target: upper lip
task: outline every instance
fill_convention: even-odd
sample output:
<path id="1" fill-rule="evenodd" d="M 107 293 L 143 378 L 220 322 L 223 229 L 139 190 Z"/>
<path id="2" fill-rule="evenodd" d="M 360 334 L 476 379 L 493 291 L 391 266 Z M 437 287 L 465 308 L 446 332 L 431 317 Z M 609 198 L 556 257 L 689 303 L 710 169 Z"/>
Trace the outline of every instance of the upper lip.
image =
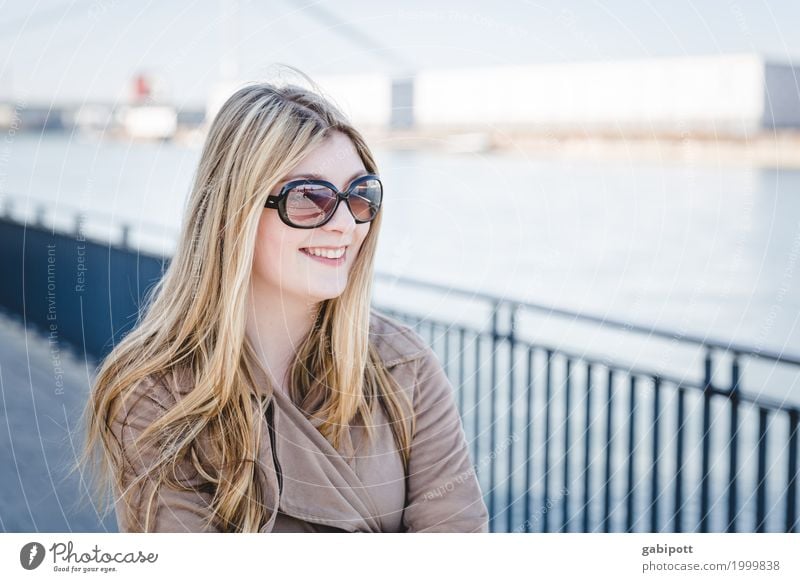
<path id="1" fill-rule="evenodd" d="M 305 247 L 301 247 L 301 251 L 303 249 L 315 248 L 316 249 L 322 249 L 337 250 L 342 248 L 346 248 L 350 245 L 328 246 L 315 245 L 313 246 Z"/>

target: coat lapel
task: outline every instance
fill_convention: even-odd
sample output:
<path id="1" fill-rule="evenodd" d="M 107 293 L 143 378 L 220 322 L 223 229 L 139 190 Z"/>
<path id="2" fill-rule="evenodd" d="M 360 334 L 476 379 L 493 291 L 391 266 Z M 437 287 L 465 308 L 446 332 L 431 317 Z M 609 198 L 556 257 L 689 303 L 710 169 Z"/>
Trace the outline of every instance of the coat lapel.
<path id="1" fill-rule="evenodd" d="M 273 445 L 281 468 L 283 484 L 279 505 L 282 512 L 295 518 L 336 527 L 348 531 L 375 532 L 381 531 L 381 525 L 375 505 L 352 465 L 353 440 L 349 437 L 342 447 L 343 451 L 338 451 L 324 438 L 315 425 L 304 416 L 283 392 L 275 392 L 272 396 L 275 441 Z M 266 374 L 259 368 L 257 372 L 259 387 L 266 386 Z M 265 445 L 262 456 L 271 456 L 272 451 Z M 266 445 L 270 440 L 267 436 L 263 441 Z"/>

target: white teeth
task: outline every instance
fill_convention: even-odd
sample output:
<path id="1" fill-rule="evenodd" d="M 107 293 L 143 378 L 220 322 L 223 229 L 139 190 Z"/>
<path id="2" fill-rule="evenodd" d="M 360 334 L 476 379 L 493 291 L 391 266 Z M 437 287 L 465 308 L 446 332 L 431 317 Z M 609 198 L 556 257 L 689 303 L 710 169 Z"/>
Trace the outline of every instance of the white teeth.
<path id="1" fill-rule="evenodd" d="M 345 248 L 335 249 L 324 249 L 306 248 L 305 251 L 310 254 L 331 259 L 337 259 L 342 257 L 345 252 Z"/>

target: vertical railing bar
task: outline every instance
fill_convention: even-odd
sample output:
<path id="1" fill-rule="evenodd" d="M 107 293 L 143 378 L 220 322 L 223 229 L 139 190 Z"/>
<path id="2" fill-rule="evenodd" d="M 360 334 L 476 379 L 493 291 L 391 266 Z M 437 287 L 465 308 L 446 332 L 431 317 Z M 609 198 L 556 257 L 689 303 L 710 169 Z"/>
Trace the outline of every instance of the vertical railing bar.
<path id="1" fill-rule="evenodd" d="M 480 429 L 480 414 L 481 392 L 480 380 L 481 368 L 481 334 L 475 333 L 475 356 L 474 387 L 474 413 L 473 420 L 474 442 L 474 452 L 473 457 L 476 463 L 480 466 L 480 438 L 481 434 Z"/>
<path id="2" fill-rule="evenodd" d="M 730 428 L 729 451 L 729 473 L 727 493 L 728 507 L 728 522 L 726 530 L 730 533 L 736 532 L 737 502 L 738 454 L 738 440 L 739 422 L 738 417 L 740 372 L 738 354 L 733 354 L 731 385 L 729 400 L 730 406 Z"/>
<path id="3" fill-rule="evenodd" d="M 660 425 L 660 387 L 661 379 L 657 376 L 653 376 L 653 424 L 651 481 L 650 528 L 651 532 L 655 533 L 659 532 L 658 521 L 659 478 L 658 460 L 660 455 L 659 431 Z"/>
<path id="4" fill-rule="evenodd" d="M 673 529 L 675 533 L 683 532 L 682 521 L 683 493 L 684 442 L 685 432 L 685 395 L 686 389 L 683 387 L 678 387 L 676 440 L 676 463 L 675 476 Z"/>
<path id="5" fill-rule="evenodd" d="M 125 222 L 120 225 L 121 230 L 121 234 L 120 245 L 123 249 L 127 249 L 130 247 L 131 239 L 131 226 Z"/>
<path id="6" fill-rule="evenodd" d="M 461 325 L 459 328 L 459 336 L 458 379 L 460 388 L 459 395 L 459 408 L 463 419 L 466 413 L 465 402 L 465 328 Z"/>
<path id="7" fill-rule="evenodd" d="M 591 438 L 591 396 L 592 365 L 589 361 L 586 365 L 586 396 L 585 419 L 584 446 L 584 470 L 583 491 L 584 495 L 583 500 L 583 516 L 582 531 L 587 534 L 590 530 L 590 512 L 589 508 L 590 500 L 591 474 Z"/>
<path id="8" fill-rule="evenodd" d="M 526 413 L 526 445 L 525 466 L 526 488 L 524 520 L 526 534 L 531 532 L 531 506 L 532 484 L 531 470 L 533 450 L 532 440 L 535 433 L 532 427 L 534 400 L 533 371 L 534 357 L 534 346 L 528 346 L 527 371 L 527 376 L 526 380 L 527 388 L 527 397 L 528 399 Z"/>
<path id="9" fill-rule="evenodd" d="M 792 410 L 789 414 L 789 439 L 788 462 L 787 485 L 787 504 L 786 527 L 785 529 L 787 533 L 797 533 L 798 524 L 796 502 L 797 494 L 798 470 L 798 433 L 799 415 L 797 410 Z"/>
<path id="10" fill-rule="evenodd" d="M 626 532 L 633 532 L 634 514 L 635 460 L 634 456 L 636 445 L 635 420 L 636 398 L 636 385 L 637 377 L 631 374 L 630 378 L 629 401 L 628 436 L 628 453 L 627 476 L 626 511 Z"/>
<path id="11" fill-rule="evenodd" d="M 515 470 L 514 463 L 514 450 L 515 434 L 514 430 L 515 390 L 514 374 L 515 364 L 515 353 L 516 339 L 515 335 L 516 325 L 516 305 L 512 304 L 511 307 L 509 333 L 508 332 L 509 355 L 509 381 L 508 431 L 509 437 L 507 491 L 507 532 L 513 531 L 513 505 L 515 493 L 513 486 L 514 480 L 513 478 Z"/>
<path id="12" fill-rule="evenodd" d="M 606 440 L 605 463 L 604 507 L 603 531 L 607 533 L 610 529 L 611 499 L 611 479 L 612 475 L 611 470 L 611 457 L 613 445 L 613 381 L 614 371 L 609 368 L 607 378 L 607 397 Z"/>
<path id="13" fill-rule="evenodd" d="M 551 429 L 551 410 L 552 388 L 551 384 L 552 362 L 553 351 L 547 348 L 546 355 L 545 420 L 544 467 L 544 479 L 543 522 L 543 533 L 549 532 L 549 511 L 546 509 L 549 503 L 549 497 L 550 491 L 549 487 L 550 477 L 550 451 Z"/>
<path id="14" fill-rule="evenodd" d="M 564 387 L 565 391 L 564 434 L 563 476 L 564 488 L 565 493 L 562 497 L 562 523 L 561 532 L 569 532 L 569 495 L 565 492 L 569 491 L 570 483 L 569 458 L 570 444 L 570 435 L 571 381 L 571 374 L 572 362 L 570 358 L 566 358 L 565 379 L 565 383 Z"/>
<path id="15" fill-rule="evenodd" d="M 706 353 L 704 364 L 703 412 L 703 431 L 701 439 L 702 443 L 701 478 L 700 521 L 699 528 L 700 532 L 704 533 L 708 532 L 708 525 L 710 509 L 709 503 L 710 491 L 710 484 L 709 480 L 710 470 L 710 422 L 711 412 L 712 378 L 713 371 L 712 350 L 709 348 Z"/>
<path id="16" fill-rule="evenodd" d="M 759 406 L 759 430 L 758 453 L 758 480 L 756 488 L 756 525 L 755 532 L 760 533 L 765 532 L 766 510 L 767 448 L 767 432 L 768 410 Z"/>
<path id="17" fill-rule="evenodd" d="M 450 351 L 450 342 L 451 328 L 448 326 L 444 328 L 444 368 L 445 374 L 448 378 L 452 379 L 451 372 Z"/>
<path id="18" fill-rule="evenodd" d="M 497 401 L 499 390 L 497 384 L 497 354 L 499 339 L 498 319 L 499 303 L 495 303 L 492 315 L 492 324 L 491 337 L 492 341 L 490 399 L 490 430 L 489 467 L 490 473 L 489 506 L 490 531 L 497 531 L 495 527 L 496 517 L 496 506 L 495 499 L 497 495 L 496 488 L 496 472 L 497 458 L 496 449 L 498 420 L 497 413 Z"/>

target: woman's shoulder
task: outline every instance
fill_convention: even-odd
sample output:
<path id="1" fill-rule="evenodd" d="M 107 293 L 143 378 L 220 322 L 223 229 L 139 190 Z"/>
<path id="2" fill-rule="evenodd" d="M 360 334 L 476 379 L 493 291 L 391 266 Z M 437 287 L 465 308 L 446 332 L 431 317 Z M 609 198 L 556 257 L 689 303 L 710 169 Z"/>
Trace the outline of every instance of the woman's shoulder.
<path id="1" fill-rule="evenodd" d="M 372 307 L 370 313 L 370 339 L 378 352 L 385 366 L 389 367 L 408 362 L 423 359 L 426 355 L 430 348 L 417 332 L 408 325 Z"/>
<path id="2" fill-rule="evenodd" d="M 121 407 L 118 412 L 116 421 L 124 421 L 131 413 L 144 414 L 151 417 L 159 416 L 176 405 L 178 401 L 191 391 L 192 384 L 189 372 L 181 369 L 174 369 L 167 372 L 159 372 L 148 375 L 131 386 L 124 394 Z"/>
<path id="3" fill-rule="evenodd" d="M 411 327 L 385 314 L 373 310 L 371 317 L 371 334 L 382 360 L 387 368 L 403 363 L 413 363 L 407 366 L 398 366 L 392 373 L 401 384 L 412 389 L 410 395 L 417 411 L 436 416 L 454 406 L 453 395 L 453 387 L 435 350 Z"/>

